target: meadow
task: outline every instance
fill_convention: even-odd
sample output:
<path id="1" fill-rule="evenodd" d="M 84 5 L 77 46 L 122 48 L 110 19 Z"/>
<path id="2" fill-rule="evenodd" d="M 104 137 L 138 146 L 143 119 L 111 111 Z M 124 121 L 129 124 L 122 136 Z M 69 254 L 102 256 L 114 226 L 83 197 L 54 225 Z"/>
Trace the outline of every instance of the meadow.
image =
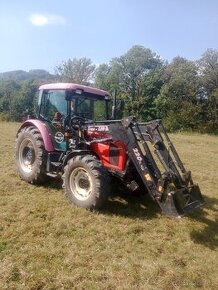
<path id="1" fill-rule="evenodd" d="M 194 181 L 199 184 L 205 200 L 205 205 L 188 216 L 180 219 L 170 218 L 162 216 L 157 206 L 146 196 L 123 195 L 119 196 L 115 195 L 110 198 L 104 209 L 99 212 L 90 212 L 71 205 L 65 197 L 59 180 L 53 180 L 43 186 L 34 186 L 21 181 L 16 172 L 14 158 L 15 136 L 20 124 L 1 122 L 0 127 L 0 290 L 15 290 L 92 289 L 144 289 L 149 290 L 162 289 L 166 290 L 177 289 L 218 289 L 218 158 L 218 137 L 214 136 L 185 133 L 170 135 L 186 167 L 192 171 Z"/>

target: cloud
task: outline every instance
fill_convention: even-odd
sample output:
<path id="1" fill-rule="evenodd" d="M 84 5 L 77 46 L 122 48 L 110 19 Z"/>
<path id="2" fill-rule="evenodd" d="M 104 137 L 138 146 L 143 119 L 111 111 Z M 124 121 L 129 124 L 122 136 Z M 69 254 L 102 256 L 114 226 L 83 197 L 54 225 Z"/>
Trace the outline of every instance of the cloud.
<path id="1" fill-rule="evenodd" d="M 32 24 L 32 25 L 36 26 L 53 25 L 65 25 L 66 23 L 66 19 L 63 17 L 59 15 L 51 14 L 32 14 L 31 16 L 30 14 L 29 20 Z"/>

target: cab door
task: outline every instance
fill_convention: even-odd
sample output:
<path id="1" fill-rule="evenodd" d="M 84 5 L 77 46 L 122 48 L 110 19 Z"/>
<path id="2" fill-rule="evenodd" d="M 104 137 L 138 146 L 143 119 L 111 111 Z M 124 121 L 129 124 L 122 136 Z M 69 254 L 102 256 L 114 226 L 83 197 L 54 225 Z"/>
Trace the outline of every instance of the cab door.
<path id="1" fill-rule="evenodd" d="M 39 113 L 40 117 L 44 119 L 46 121 L 46 125 L 51 133 L 52 138 L 55 149 L 55 150 L 62 151 L 66 151 L 66 141 L 64 135 L 64 119 L 66 118 L 67 114 L 67 110 L 66 91 L 64 90 L 44 90 L 42 93 L 41 100 L 41 104 Z"/>

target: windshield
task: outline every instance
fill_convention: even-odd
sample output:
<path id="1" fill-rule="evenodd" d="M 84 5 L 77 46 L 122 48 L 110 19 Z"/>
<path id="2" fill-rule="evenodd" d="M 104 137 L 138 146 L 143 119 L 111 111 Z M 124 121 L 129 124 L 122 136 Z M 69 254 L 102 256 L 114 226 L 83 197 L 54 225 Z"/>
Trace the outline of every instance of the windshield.
<path id="1" fill-rule="evenodd" d="M 52 122 L 55 121 L 55 122 L 60 121 L 67 117 L 70 113 L 71 116 L 78 116 L 87 119 L 96 121 L 100 121 L 108 119 L 108 111 L 109 101 L 104 99 L 104 97 L 96 95 L 91 95 L 75 94 L 70 91 L 62 90 L 45 90 L 40 92 L 38 101 L 39 103 L 39 112 L 40 116 L 47 120 Z"/>
<path id="2" fill-rule="evenodd" d="M 83 96 L 73 96 L 71 102 L 71 115 L 79 116 L 88 119 L 96 121 L 104 120 L 107 119 L 107 108 L 105 99 L 90 98 Z"/>

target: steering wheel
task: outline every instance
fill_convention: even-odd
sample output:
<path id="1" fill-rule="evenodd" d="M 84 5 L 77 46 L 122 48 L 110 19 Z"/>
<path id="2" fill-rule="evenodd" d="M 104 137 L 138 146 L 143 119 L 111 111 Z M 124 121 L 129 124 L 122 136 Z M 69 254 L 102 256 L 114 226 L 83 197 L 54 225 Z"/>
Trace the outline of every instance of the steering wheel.
<path id="1" fill-rule="evenodd" d="M 93 124 L 93 120 L 87 119 L 80 116 L 73 116 L 67 115 L 67 116 L 64 120 L 64 125 L 67 126 L 75 128 L 73 129 L 78 129 L 78 127 L 82 125 L 86 125 Z"/>
<path id="2" fill-rule="evenodd" d="M 68 115 L 66 119 L 65 118 L 65 122 L 67 122 L 69 127 L 74 129 L 78 129 L 80 126 L 85 124 L 86 121 L 87 120 L 79 116 L 74 116 L 72 117 Z"/>
<path id="3" fill-rule="evenodd" d="M 82 125 L 80 124 L 85 123 L 86 119 L 82 117 L 78 116 L 74 116 L 70 118 L 69 125 L 74 125 L 72 124 L 78 125 Z"/>

